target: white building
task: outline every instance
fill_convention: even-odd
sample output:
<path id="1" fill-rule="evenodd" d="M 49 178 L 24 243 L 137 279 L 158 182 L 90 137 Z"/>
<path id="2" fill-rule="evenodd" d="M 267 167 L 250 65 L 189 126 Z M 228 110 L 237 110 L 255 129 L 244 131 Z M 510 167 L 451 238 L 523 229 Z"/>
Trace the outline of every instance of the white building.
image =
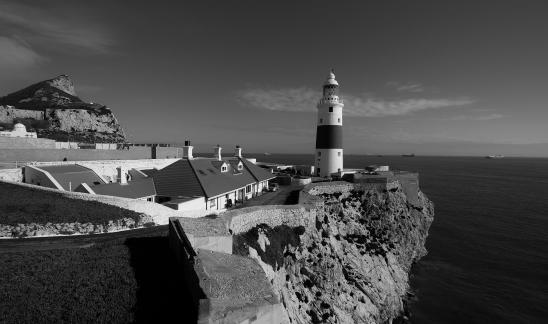
<path id="1" fill-rule="evenodd" d="M 16 125 L 15 123 L 13 130 L 11 131 L 0 131 L 0 136 L 3 137 L 10 137 L 29 138 L 37 138 L 37 133 L 35 132 L 27 132 L 26 128 L 23 124 L 19 123 L 17 123 Z"/>
<path id="2" fill-rule="evenodd" d="M 344 106 L 343 100 L 339 98 L 339 85 L 335 78 L 333 71 L 331 71 L 323 86 L 323 96 L 317 105 L 318 113 L 316 141 L 316 152 L 315 157 L 316 175 L 323 177 L 330 176 L 335 173 L 340 173 L 343 169 L 343 144 L 342 111 Z"/>
<path id="3" fill-rule="evenodd" d="M 259 167 L 242 157 L 242 149 L 237 146 L 233 157 L 226 158 L 221 156 L 221 146 L 214 147 L 214 154 L 213 158 L 193 157 L 193 148 L 188 140 L 183 148 L 184 158 L 152 174 L 156 188 L 157 196 L 157 201 L 175 209 L 189 211 L 190 208 L 210 212 L 221 212 L 230 207 L 256 196 L 260 195 L 267 190 L 269 181 L 276 177 L 271 172 Z"/>

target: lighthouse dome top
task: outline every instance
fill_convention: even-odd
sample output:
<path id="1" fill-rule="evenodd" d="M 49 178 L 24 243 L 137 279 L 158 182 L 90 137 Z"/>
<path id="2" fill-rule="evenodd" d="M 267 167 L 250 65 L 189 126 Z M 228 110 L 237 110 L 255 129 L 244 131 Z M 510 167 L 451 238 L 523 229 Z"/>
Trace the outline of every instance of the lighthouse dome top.
<path id="1" fill-rule="evenodd" d="M 326 81 L 325 81 L 324 85 L 338 85 L 338 83 L 335 78 L 335 74 L 334 74 L 333 70 L 331 70 L 327 77 Z"/>

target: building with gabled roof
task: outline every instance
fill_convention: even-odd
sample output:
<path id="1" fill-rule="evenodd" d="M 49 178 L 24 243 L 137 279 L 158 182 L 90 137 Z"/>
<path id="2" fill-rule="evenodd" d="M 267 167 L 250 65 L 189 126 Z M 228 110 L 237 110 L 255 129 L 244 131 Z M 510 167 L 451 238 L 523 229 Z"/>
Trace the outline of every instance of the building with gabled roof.
<path id="1" fill-rule="evenodd" d="M 220 211 L 245 200 L 261 194 L 268 186 L 268 181 L 276 177 L 274 175 L 241 157 L 241 148 L 237 147 L 235 157 L 221 158 L 221 146 L 216 146 L 214 158 L 195 158 L 190 154 L 186 157 L 152 174 L 156 188 L 159 202 L 163 202 L 174 208 L 174 201 L 187 202 L 190 198 L 203 197 L 205 210 Z M 187 152 L 192 152 L 192 147 L 184 149 Z"/>

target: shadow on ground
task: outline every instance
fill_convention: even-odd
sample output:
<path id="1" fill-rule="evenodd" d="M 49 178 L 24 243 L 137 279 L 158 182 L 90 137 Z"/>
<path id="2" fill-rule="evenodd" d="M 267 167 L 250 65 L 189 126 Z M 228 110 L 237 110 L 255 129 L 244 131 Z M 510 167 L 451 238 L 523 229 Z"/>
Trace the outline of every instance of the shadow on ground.
<path id="1" fill-rule="evenodd" d="M 169 247 L 168 236 L 159 236 L 157 237 L 143 237 L 126 239 L 126 244 L 130 251 L 130 262 L 135 274 L 138 285 L 135 319 L 137 323 L 157 323 L 168 322 L 197 323 L 197 307 L 195 306 L 183 280 L 184 276 L 181 268 L 176 262 Z"/>
<path id="2" fill-rule="evenodd" d="M 284 204 L 287 205 L 291 205 L 298 204 L 299 200 L 299 194 L 301 190 L 299 189 L 295 190 L 290 191 L 285 200 Z"/>

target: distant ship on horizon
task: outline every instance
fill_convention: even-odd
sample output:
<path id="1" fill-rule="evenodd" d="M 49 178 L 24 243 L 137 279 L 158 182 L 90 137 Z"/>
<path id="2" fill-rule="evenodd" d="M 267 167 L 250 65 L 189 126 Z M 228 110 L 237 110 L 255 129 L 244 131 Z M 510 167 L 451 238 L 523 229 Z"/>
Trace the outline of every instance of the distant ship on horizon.
<path id="1" fill-rule="evenodd" d="M 415 154 L 413 153 L 409 153 L 411 154 L 403 154 L 400 156 L 405 157 L 415 157 Z"/>
<path id="2" fill-rule="evenodd" d="M 484 158 L 491 159 L 499 159 L 504 158 L 504 155 L 489 155 Z"/>

